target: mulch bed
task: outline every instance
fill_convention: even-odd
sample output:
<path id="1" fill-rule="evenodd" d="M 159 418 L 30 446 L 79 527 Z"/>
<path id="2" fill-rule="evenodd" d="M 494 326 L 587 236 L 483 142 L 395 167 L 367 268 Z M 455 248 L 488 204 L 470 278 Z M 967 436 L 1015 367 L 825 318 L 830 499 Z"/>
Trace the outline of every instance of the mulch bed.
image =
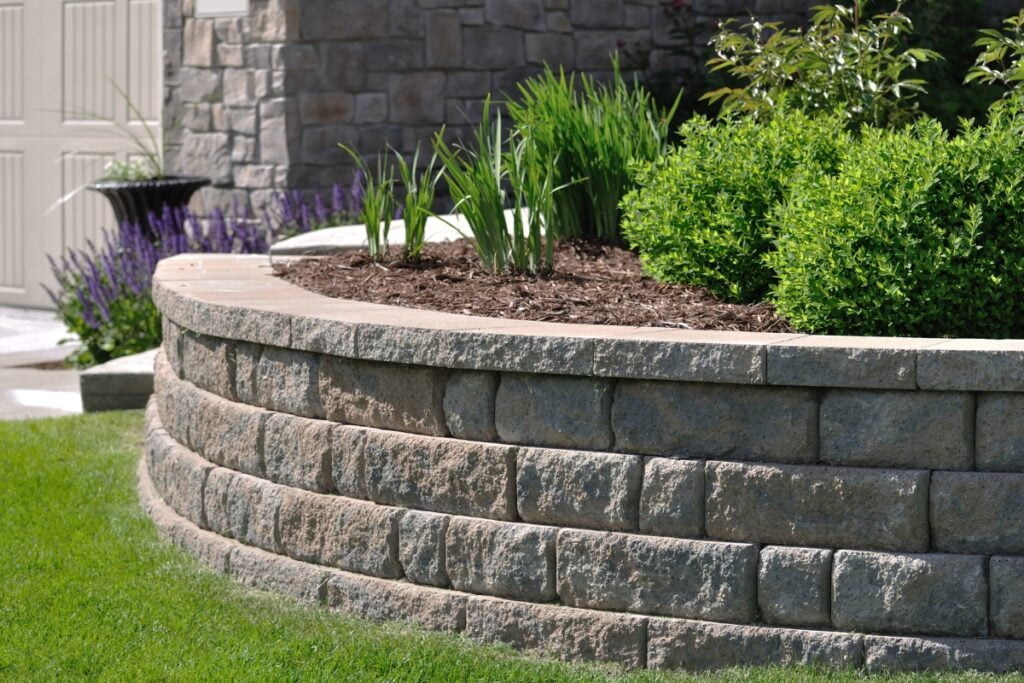
<path id="1" fill-rule="evenodd" d="M 274 273 L 295 285 L 331 297 L 464 314 L 520 320 L 737 331 L 786 332 L 791 330 L 769 304 L 741 305 L 726 303 L 699 287 L 661 284 L 643 274 L 638 256 L 626 250 L 586 243 L 564 243 L 557 248 L 553 274 L 541 277 L 522 275 L 492 275 L 483 270 L 471 244 L 465 241 L 427 245 L 418 264 L 396 261 L 380 264 L 372 263 L 365 252 L 349 252 L 321 258 L 311 258 L 276 264 Z"/>

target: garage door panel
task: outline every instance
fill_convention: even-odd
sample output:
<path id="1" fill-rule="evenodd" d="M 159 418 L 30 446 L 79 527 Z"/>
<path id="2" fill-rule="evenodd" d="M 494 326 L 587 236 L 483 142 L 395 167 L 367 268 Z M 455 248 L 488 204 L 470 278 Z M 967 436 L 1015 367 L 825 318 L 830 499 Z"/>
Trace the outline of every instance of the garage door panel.
<path id="1" fill-rule="evenodd" d="M 63 243 L 66 247 L 84 248 L 89 240 L 96 242 L 101 236 L 102 230 L 112 228 L 115 224 L 115 219 L 108 202 L 102 195 L 85 189 L 85 185 L 102 176 L 104 167 L 115 158 L 114 154 L 97 152 L 74 152 L 63 154 L 61 165 L 62 189 L 63 196 L 70 196 L 62 205 Z"/>
<path id="2" fill-rule="evenodd" d="M 23 3 L 7 4 L 0 2 L 0 121 L 9 122 L 19 122 L 23 120 L 25 95 L 24 91 L 25 47 L 24 43 L 25 25 L 25 13 Z"/>
<path id="3" fill-rule="evenodd" d="M 26 255 L 24 230 L 25 222 L 25 186 L 24 179 L 26 170 L 25 155 L 19 151 L 0 151 L 0 289 L 13 293 L 23 293 L 26 287 L 25 268 Z"/>
<path id="4" fill-rule="evenodd" d="M 82 116 L 83 113 L 104 118 L 115 118 L 118 113 L 118 98 L 113 82 L 117 82 L 118 56 L 117 6 L 113 0 L 81 0 L 63 3 L 63 84 L 62 103 L 65 122 L 88 121 L 93 116 Z"/>
<path id="5" fill-rule="evenodd" d="M 128 61 L 127 91 L 131 100 L 142 114 L 144 120 L 154 126 L 159 121 L 162 98 L 160 79 L 153 76 L 162 71 L 161 37 L 159 33 L 161 10 L 158 0 L 130 0 L 128 7 L 128 31 L 129 53 L 133 57 Z M 129 114 L 128 121 L 137 121 L 138 117 Z"/>

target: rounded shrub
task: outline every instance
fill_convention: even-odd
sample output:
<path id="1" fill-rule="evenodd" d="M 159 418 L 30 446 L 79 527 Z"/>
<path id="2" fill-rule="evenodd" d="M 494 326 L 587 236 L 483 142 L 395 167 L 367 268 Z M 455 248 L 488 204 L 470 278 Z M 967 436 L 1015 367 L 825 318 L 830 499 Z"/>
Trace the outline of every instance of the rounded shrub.
<path id="1" fill-rule="evenodd" d="M 780 277 L 773 294 L 777 308 L 796 328 L 812 332 L 887 335 L 1007 337 L 1024 335 L 1024 129 L 1023 120 L 1009 111 L 995 114 L 987 127 L 968 125 L 952 140 L 935 121 L 924 121 L 900 131 L 862 130 L 860 141 L 849 149 L 836 175 L 804 173 L 797 176 L 784 206 L 777 210 L 778 249 L 766 259 Z"/>
<path id="2" fill-rule="evenodd" d="M 827 174 L 835 169 L 850 137 L 840 116 L 811 116 L 787 110 L 764 122 L 746 118 L 713 122 L 699 116 L 681 127 L 682 144 L 658 160 L 634 167 L 637 188 L 623 199 L 623 232 L 628 242 L 638 251 L 647 270 L 660 281 L 699 285 L 730 301 L 749 302 L 764 299 L 775 279 L 763 256 L 773 247 L 775 236 L 770 217 L 797 173 L 808 169 Z"/>

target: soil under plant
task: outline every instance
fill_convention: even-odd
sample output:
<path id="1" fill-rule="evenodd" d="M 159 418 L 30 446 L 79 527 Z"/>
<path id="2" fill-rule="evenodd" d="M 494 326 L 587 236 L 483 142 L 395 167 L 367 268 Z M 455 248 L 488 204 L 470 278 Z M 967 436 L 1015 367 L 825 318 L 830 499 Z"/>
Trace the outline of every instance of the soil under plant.
<path id="1" fill-rule="evenodd" d="M 781 332 L 792 330 L 768 303 L 745 305 L 726 303 L 699 287 L 661 284 L 644 275 L 637 255 L 622 249 L 580 242 L 560 244 L 556 251 L 553 274 L 545 276 L 490 274 L 483 269 L 471 243 L 461 241 L 425 246 L 421 260 L 415 265 L 398 260 L 374 264 L 365 252 L 349 252 L 321 258 L 311 258 L 276 264 L 275 273 L 295 285 L 332 297 L 456 313 L 520 320 L 639 326 L 657 326 L 687 329 Z"/>

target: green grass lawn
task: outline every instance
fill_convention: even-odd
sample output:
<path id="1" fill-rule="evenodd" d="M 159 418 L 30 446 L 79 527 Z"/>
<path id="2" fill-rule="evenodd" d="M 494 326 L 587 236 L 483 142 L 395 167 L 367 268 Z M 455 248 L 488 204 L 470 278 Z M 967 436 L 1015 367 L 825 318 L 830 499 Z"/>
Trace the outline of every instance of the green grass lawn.
<path id="1" fill-rule="evenodd" d="M 859 674 L 769 669 L 734 671 L 703 677 L 647 673 L 624 677 L 613 669 L 567 665 L 519 655 L 503 648 L 477 646 L 462 638 L 432 634 L 404 626 L 367 623 L 244 588 L 204 568 L 178 550 L 161 542 L 136 502 L 133 473 L 140 453 L 142 413 L 129 412 L 41 421 L 0 422 L 0 678 L 18 680 L 88 679 L 209 680 L 524 681 L 597 681 L 621 678 L 639 681 L 714 680 L 784 681 L 863 680 Z M 962 676 L 900 678 L 907 680 L 963 680 Z"/>

